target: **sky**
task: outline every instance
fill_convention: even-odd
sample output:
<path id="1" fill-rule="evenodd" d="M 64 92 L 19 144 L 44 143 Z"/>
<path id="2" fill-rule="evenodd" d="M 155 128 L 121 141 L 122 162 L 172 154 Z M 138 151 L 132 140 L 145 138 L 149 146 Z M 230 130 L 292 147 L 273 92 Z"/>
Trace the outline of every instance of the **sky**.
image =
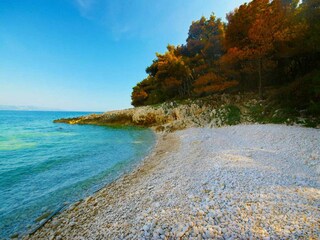
<path id="1" fill-rule="evenodd" d="M 209 17 L 211 13 L 224 20 L 227 13 L 247 1 L 241 0 L 109 0 L 0 0 L 0 105 L 33 106 L 40 108 L 81 111 L 104 111 L 127 108 L 131 107 L 131 90 L 135 85 L 146 77 L 145 68 L 151 64 L 156 52 L 164 53 L 168 44 L 180 45 L 185 43 L 191 22 L 198 19 L 202 16 Z"/>

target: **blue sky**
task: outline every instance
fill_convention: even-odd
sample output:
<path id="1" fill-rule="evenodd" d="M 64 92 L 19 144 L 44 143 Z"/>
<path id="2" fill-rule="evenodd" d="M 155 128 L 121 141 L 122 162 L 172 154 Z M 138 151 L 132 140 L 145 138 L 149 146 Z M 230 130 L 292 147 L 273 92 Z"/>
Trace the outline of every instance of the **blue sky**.
<path id="1" fill-rule="evenodd" d="M 155 52 L 164 52 L 168 43 L 176 45 L 185 43 L 189 27 L 192 21 L 199 19 L 202 15 L 208 17 L 212 12 L 224 20 L 226 14 L 245 1 L 239 0 L 124 0 L 0 0 L 0 105 L 30 105 L 42 108 L 72 110 L 104 111 L 131 107 L 130 98 L 132 87 L 146 76 L 145 69 L 155 57 Z"/>

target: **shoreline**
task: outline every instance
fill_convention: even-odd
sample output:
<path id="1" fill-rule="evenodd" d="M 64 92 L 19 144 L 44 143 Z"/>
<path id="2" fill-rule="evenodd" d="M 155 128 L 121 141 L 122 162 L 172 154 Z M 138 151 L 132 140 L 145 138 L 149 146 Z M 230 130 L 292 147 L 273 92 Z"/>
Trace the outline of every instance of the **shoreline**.
<path id="1" fill-rule="evenodd" d="M 149 129 L 154 132 L 155 138 L 155 143 L 147 156 L 143 158 L 133 170 L 121 176 L 113 181 L 102 187 L 87 197 L 76 202 L 67 207 L 62 208 L 49 219 L 41 226 L 37 228 L 30 233 L 22 236 L 23 239 L 38 239 L 37 232 L 42 232 L 42 228 L 47 228 L 46 224 L 54 229 L 58 228 L 58 225 L 64 223 L 62 219 L 69 216 L 74 211 L 82 207 L 86 208 L 89 207 L 91 209 L 92 205 L 89 206 L 87 205 L 93 202 L 93 207 L 97 206 L 94 200 L 103 197 L 108 198 L 103 201 L 114 201 L 113 196 L 107 194 L 111 191 L 113 195 L 119 191 L 123 191 L 127 188 L 130 188 L 131 184 L 134 184 L 140 176 L 137 175 L 142 174 L 148 174 L 162 158 L 164 154 L 174 151 L 178 144 L 176 139 L 173 135 L 167 136 L 167 133 L 160 133 L 153 131 L 155 130 Z M 56 237 L 51 235 L 51 239 Z M 168 143 L 164 143 L 165 141 L 169 141 Z M 57 218 L 58 224 L 55 221 Z"/>
<path id="2" fill-rule="evenodd" d="M 149 159 L 151 154 L 155 151 L 160 136 L 164 135 L 156 132 L 152 129 L 149 130 L 152 131 L 154 135 L 154 143 L 152 147 L 148 150 L 148 154 L 139 161 L 140 162 L 135 163 L 135 166 L 129 171 L 125 172 L 121 175 L 110 182 L 107 183 L 91 193 L 87 197 L 80 199 L 75 202 L 71 203 L 65 203 L 54 211 L 50 213 L 48 217 L 43 217 L 48 214 L 47 212 L 42 215 L 38 217 L 44 220 L 42 223 L 40 220 L 40 224 L 35 226 L 34 228 L 24 233 L 20 234 L 13 234 L 11 238 L 15 238 L 15 236 L 25 238 L 29 237 L 33 235 L 38 231 L 46 224 L 54 218 L 60 215 L 66 211 L 79 205 L 79 204 L 96 195 L 102 190 L 112 184 L 122 180 L 129 175 L 130 175 L 139 170 L 142 165 Z M 139 128 L 136 126 L 124 126 L 121 128 L 128 127 L 134 127 Z"/>
<path id="3" fill-rule="evenodd" d="M 268 237 L 283 238 L 310 237 L 311 239 L 320 237 L 320 233 L 318 225 L 320 213 L 317 203 L 320 199 L 319 160 L 320 148 L 317 143 L 320 139 L 319 130 L 313 129 L 280 125 L 237 125 L 237 126 L 214 129 L 204 128 L 192 128 L 172 133 L 157 134 L 157 141 L 153 150 L 134 170 L 103 188 L 83 201 L 75 203 L 47 223 L 33 235 L 24 237 L 24 239 L 81 239 L 85 238 L 136 239 L 219 238 L 223 237 L 258 238 Z"/>

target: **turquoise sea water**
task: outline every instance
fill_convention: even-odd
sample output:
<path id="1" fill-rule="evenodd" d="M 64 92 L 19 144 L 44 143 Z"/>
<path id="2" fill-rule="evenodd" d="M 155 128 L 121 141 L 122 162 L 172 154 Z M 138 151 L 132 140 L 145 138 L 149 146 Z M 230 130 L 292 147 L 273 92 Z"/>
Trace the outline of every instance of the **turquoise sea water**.
<path id="1" fill-rule="evenodd" d="M 129 128 L 111 128 L 99 126 L 81 125 L 55 124 L 51 121 L 59 118 L 79 116 L 87 113 L 65 112 L 40 112 L 18 111 L 0 111 L 0 238 L 6 238 L 15 233 L 24 233 L 34 228 L 37 224 L 36 219 L 43 214 L 49 214 L 67 203 L 71 203 L 87 196 L 131 169 L 147 155 L 154 145 L 155 139 L 153 132 L 147 129 Z"/>

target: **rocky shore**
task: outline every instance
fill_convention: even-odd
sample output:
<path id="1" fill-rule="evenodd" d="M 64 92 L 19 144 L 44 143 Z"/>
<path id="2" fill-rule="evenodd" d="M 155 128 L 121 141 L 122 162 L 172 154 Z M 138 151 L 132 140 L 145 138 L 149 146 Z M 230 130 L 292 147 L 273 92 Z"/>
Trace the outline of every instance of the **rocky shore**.
<path id="1" fill-rule="evenodd" d="M 109 126 L 137 126 L 148 127 L 158 132 L 171 132 L 193 127 L 217 127 L 240 124 L 264 123 L 272 123 L 294 125 L 310 126 L 320 128 L 320 119 L 306 116 L 303 111 L 294 111 L 291 109 L 285 109 L 273 101 L 271 92 L 269 99 L 259 100 L 258 96 L 254 93 L 240 93 L 238 94 L 219 94 L 213 95 L 203 98 L 167 102 L 157 105 L 137 107 L 123 110 L 111 111 L 100 114 L 95 114 L 73 118 L 54 120 L 58 123 L 79 124 L 107 125 Z"/>
<path id="2" fill-rule="evenodd" d="M 214 95 L 209 98 L 192 100 L 187 100 L 183 102 L 167 102 L 162 104 L 150 106 L 145 106 L 122 110 L 111 111 L 101 114 L 94 114 L 75 118 L 61 119 L 54 121 L 58 123 L 79 124 L 110 125 L 108 126 L 138 126 L 149 127 L 158 132 L 170 132 L 183 129 L 190 127 L 202 127 L 206 126 L 211 127 L 219 127 L 228 124 L 228 116 L 230 112 L 229 106 L 237 106 L 237 115 L 233 122 L 235 124 L 242 122 L 250 122 L 253 120 L 246 116 L 247 109 L 244 106 L 253 102 L 257 102 L 257 100 L 252 100 L 253 98 L 252 94 L 238 95 L 225 95 Z M 238 106 L 243 109 L 243 114 L 241 115 Z"/>
<path id="3" fill-rule="evenodd" d="M 281 125 L 260 125 L 256 124 L 217 128 L 192 128 L 171 133 L 159 133 L 157 146 L 152 154 L 142 162 L 139 168 L 81 202 L 76 203 L 61 214 L 55 217 L 33 235 L 25 237 L 25 239 L 289 239 L 320 239 L 320 144 L 320 130 L 315 129 Z"/>

